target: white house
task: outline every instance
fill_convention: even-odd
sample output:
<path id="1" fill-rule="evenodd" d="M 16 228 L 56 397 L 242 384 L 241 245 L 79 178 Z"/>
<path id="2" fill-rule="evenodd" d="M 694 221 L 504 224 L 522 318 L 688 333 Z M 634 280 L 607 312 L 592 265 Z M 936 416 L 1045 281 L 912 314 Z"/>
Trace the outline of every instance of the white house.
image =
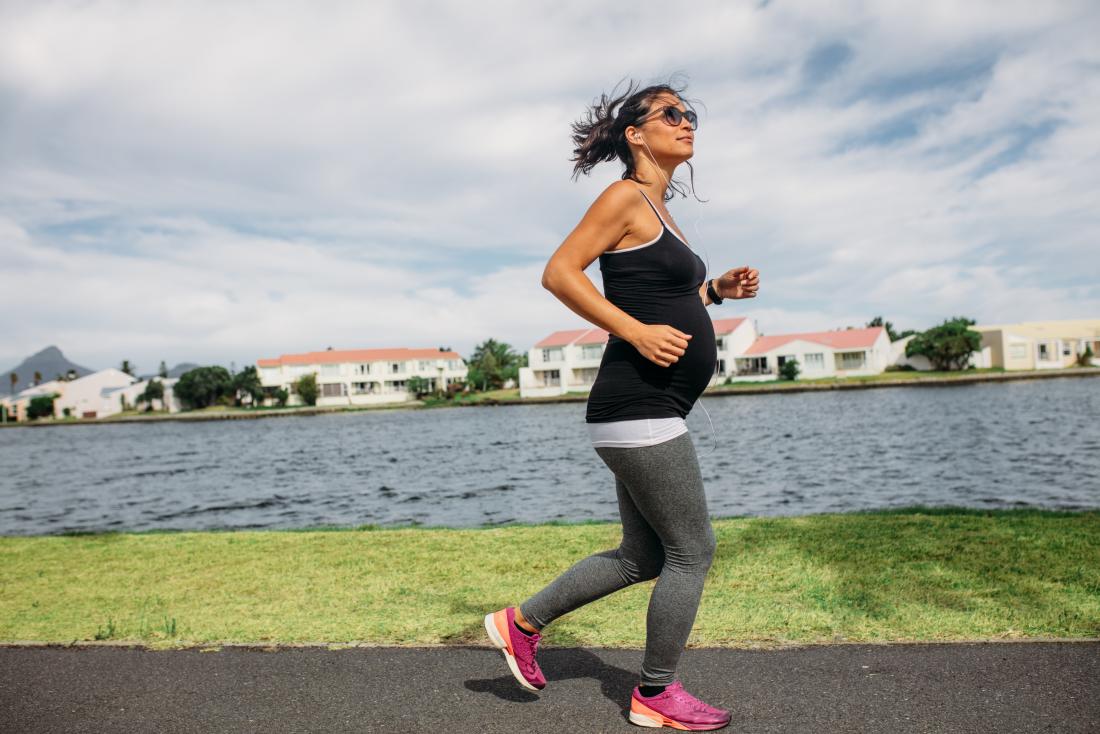
<path id="1" fill-rule="evenodd" d="M 718 356 L 716 372 L 716 378 L 723 379 L 735 374 L 736 357 L 744 353 L 757 339 L 757 334 L 753 322 L 746 318 L 729 318 L 713 320 Z"/>
<path id="2" fill-rule="evenodd" d="M 519 369 L 520 396 L 524 398 L 564 395 L 569 392 L 589 392 L 595 379 L 608 338 L 608 332 L 598 327 L 572 330 L 557 331 L 535 344 L 528 354 L 528 366 Z"/>
<path id="3" fill-rule="evenodd" d="M 800 367 L 799 378 L 808 379 L 820 377 L 868 375 L 882 373 L 891 361 L 891 345 L 886 331 L 883 327 L 775 335 L 758 337 L 749 347 L 735 357 L 737 380 L 759 381 L 776 379 L 780 367 L 789 359 L 796 359 Z"/>
<path id="4" fill-rule="evenodd" d="M 468 367 L 457 352 L 437 349 L 383 348 L 384 349 L 330 350 L 285 355 L 275 358 L 257 360 L 257 368 L 267 404 L 274 403 L 274 392 L 281 388 L 290 394 L 288 405 L 303 405 L 292 384 L 302 376 L 311 373 L 316 373 L 319 391 L 317 406 L 357 405 L 404 402 L 413 398 L 407 389 L 408 380 L 415 376 L 427 379 L 431 391 L 445 391 L 450 382 L 466 380 Z"/>
<path id="5" fill-rule="evenodd" d="M 140 380 L 120 370 L 113 368 L 108 368 L 65 383 L 64 394 L 54 401 L 54 416 L 63 416 L 67 407 L 71 415 L 78 418 L 97 418 L 121 412 L 121 405 L 117 397 L 111 398 L 111 392 L 119 388 L 131 386 Z"/>
<path id="6" fill-rule="evenodd" d="M 122 409 L 122 399 L 124 395 L 127 405 L 132 409 L 135 407 L 140 396 L 145 392 L 150 380 L 141 380 L 130 385 L 114 388 L 108 388 L 104 390 L 104 408 L 98 417 L 120 413 Z M 155 377 L 150 379 L 163 383 L 164 391 L 164 396 L 163 400 L 158 399 L 153 401 L 153 410 L 163 410 L 166 406 L 169 413 L 175 413 L 181 411 L 181 404 L 175 396 L 173 388 L 179 378 L 165 378 Z"/>

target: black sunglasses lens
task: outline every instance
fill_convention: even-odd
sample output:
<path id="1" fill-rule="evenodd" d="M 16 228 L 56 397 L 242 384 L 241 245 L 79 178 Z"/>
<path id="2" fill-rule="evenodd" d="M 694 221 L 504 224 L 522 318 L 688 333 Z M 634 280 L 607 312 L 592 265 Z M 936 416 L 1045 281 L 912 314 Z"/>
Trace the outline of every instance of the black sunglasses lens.
<path id="1" fill-rule="evenodd" d="M 698 126 L 698 121 L 696 113 L 690 110 L 683 112 L 678 108 L 669 106 L 665 108 L 664 113 L 665 118 L 671 125 L 679 125 L 685 117 L 694 131 Z"/>

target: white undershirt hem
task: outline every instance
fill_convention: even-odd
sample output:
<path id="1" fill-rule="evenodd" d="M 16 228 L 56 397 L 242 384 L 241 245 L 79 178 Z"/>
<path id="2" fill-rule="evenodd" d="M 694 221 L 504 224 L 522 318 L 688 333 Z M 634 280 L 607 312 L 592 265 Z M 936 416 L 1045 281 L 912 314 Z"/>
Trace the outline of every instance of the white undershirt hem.
<path id="1" fill-rule="evenodd" d="M 689 431 L 683 418 L 677 417 L 667 418 L 639 419 L 597 423 L 586 423 L 593 447 L 631 448 L 655 445 L 672 439 Z"/>

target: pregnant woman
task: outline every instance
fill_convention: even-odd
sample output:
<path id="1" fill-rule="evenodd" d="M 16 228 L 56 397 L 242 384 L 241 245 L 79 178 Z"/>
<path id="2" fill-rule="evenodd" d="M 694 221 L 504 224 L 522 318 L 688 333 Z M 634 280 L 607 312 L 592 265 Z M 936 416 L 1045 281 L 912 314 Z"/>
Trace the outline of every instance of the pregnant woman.
<path id="1" fill-rule="evenodd" d="M 574 178 L 602 161 L 621 160 L 623 177 L 605 189 L 547 263 L 541 283 L 572 310 L 611 334 L 587 403 L 586 423 L 594 449 L 614 475 L 623 534 L 620 546 L 580 560 L 542 590 L 518 605 L 487 614 L 484 625 L 493 644 L 502 650 L 512 673 L 526 689 L 539 690 L 547 684 L 535 658 L 541 629 L 560 616 L 629 585 L 657 577 L 648 606 L 646 647 L 638 685 L 632 692 L 629 721 L 642 726 L 695 730 L 719 729 L 730 722 L 730 712 L 707 705 L 687 692 L 674 675 L 693 624 L 715 547 L 698 460 L 684 419 L 714 374 L 717 358 L 715 335 L 706 307 L 729 298 L 754 298 L 759 281 L 757 271 L 743 266 L 707 280 L 705 263 L 691 249 L 664 206 L 674 190 L 684 196 L 683 186 L 672 178 L 676 167 L 692 158 L 697 116 L 681 99 L 682 90 L 663 84 L 636 90 L 632 83 L 621 97 L 605 96 L 574 126 Z M 598 256 L 606 293 L 602 296 L 583 272 Z"/>

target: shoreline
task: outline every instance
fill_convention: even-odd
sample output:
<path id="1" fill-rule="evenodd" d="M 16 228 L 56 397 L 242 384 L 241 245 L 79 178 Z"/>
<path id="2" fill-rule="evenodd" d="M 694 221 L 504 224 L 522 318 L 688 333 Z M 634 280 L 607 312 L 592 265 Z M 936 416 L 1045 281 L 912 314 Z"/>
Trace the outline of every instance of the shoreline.
<path id="1" fill-rule="evenodd" d="M 35 427 L 178 421 L 246 420 L 272 417 L 309 416 L 337 413 L 380 410 L 414 410 L 453 407 L 511 406 L 586 402 L 589 394 L 577 392 L 559 396 L 536 398 L 487 398 L 466 402 L 451 402 L 429 404 L 416 400 L 390 404 L 351 406 L 311 406 L 251 411 L 228 409 L 223 412 L 187 412 L 141 416 L 110 417 L 101 419 L 68 419 L 0 424 L 0 428 Z M 809 381 L 745 383 L 734 385 L 719 385 L 705 389 L 702 397 L 725 397 L 729 396 L 907 387 L 926 387 L 962 385 L 990 382 L 1086 377 L 1100 377 L 1100 367 L 1079 367 L 1048 370 L 1009 372 L 992 372 L 938 376 L 869 379 L 842 378 L 827 382 Z"/>

